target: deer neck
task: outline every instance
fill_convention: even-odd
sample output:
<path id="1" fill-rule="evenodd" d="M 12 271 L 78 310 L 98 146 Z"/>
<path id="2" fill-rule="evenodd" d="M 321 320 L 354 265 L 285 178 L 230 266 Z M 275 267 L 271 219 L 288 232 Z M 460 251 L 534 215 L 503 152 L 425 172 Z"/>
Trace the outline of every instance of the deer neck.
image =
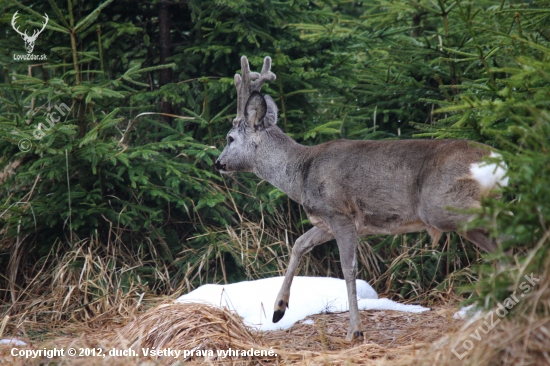
<path id="1" fill-rule="evenodd" d="M 256 161 L 253 171 L 259 177 L 266 180 L 273 185 L 285 193 L 293 200 L 301 204 L 301 200 L 303 181 L 303 177 L 301 169 L 308 158 L 310 147 L 299 144 L 285 134 L 276 126 L 272 126 L 262 132 L 265 134 L 257 148 Z"/>

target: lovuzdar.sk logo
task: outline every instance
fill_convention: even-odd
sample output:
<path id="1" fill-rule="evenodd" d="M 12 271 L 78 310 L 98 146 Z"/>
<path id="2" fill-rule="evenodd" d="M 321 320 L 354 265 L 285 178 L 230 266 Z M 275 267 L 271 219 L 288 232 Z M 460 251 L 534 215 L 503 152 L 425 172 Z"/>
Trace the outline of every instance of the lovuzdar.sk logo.
<path id="1" fill-rule="evenodd" d="M 45 28 L 47 24 L 49 19 L 46 13 L 44 17 L 45 21 L 42 25 L 42 28 L 39 30 L 34 30 L 32 35 L 27 35 L 27 29 L 22 33 L 16 23 L 18 15 L 18 11 L 16 11 L 12 18 L 11 24 L 14 30 L 21 36 L 25 43 L 25 47 L 28 55 L 14 55 L 14 60 L 18 59 L 27 60 L 45 60 L 47 55 L 42 55 L 36 56 L 31 54 L 33 51 L 38 36 L 42 33 Z"/>

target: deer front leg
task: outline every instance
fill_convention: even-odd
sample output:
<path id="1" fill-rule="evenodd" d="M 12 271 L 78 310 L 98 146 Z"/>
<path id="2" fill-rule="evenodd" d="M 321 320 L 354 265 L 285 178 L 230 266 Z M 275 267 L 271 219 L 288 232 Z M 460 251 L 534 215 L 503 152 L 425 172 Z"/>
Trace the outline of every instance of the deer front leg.
<path id="1" fill-rule="evenodd" d="M 336 219 L 331 223 L 331 228 L 337 241 L 337 244 L 339 249 L 341 265 L 347 287 L 350 319 L 350 326 L 345 340 L 351 341 L 359 338 L 363 336 L 361 320 L 359 314 L 356 287 L 356 274 L 357 270 L 356 253 L 357 242 L 358 240 L 354 224 L 345 217 L 340 220 Z"/>
<path id="2" fill-rule="evenodd" d="M 314 247 L 329 240 L 333 239 L 333 236 L 325 231 L 317 227 L 313 227 L 297 239 L 293 248 L 290 260 L 282 286 L 275 302 L 273 318 L 273 323 L 277 323 L 283 317 L 286 310 L 289 306 L 289 299 L 291 283 L 296 272 L 302 256 L 308 252 Z"/>

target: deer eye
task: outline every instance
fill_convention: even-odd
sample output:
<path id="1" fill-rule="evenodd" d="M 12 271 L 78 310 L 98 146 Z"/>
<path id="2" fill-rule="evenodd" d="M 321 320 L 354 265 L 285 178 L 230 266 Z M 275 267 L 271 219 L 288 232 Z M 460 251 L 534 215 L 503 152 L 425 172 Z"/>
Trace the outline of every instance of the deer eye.
<path id="1" fill-rule="evenodd" d="M 228 143 L 229 144 L 231 144 L 234 140 L 235 139 L 231 136 L 229 136 L 227 137 Z"/>

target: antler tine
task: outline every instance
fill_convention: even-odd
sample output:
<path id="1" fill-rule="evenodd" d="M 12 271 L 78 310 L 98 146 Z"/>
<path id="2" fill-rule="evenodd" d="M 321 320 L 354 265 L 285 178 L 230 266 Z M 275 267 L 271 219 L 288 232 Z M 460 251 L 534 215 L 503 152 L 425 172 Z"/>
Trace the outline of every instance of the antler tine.
<path id="1" fill-rule="evenodd" d="M 271 59 L 268 55 L 264 59 L 264 61 L 262 69 L 261 74 L 259 74 L 259 79 L 255 81 L 252 85 L 253 90 L 250 91 L 256 91 L 260 92 L 261 88 L 266 81 L 273 81 L 276 79 L 276 75 L 272 72 L 270 71 L 271 67 Z M 257 73 L 254 74 L 258 75 Z"/>
<path id="2" fill-rule="evenodd" d="M 244 115 L 245 106 L 251 94 L 255 91 L 259 92 L 264 82 L 275 80 L 276 78 L 275 74 L 270 71 L 271 65 L 271 59 L 269 56 L 265 57 L 261 74 L 255 72 L 251 72 L 248 60 L 246 56 L 241 56 L 241 65 L 242 75 L 236 74 L 234 80 L 237 91 L 238 102 L 237 109 L 237 115 L 233 122 L 234 124 L 241 120 Z"/>
<path id="3" fill-rule="evenodd" d="M 234 79 L 236 87 L 238 100 L 237 109 L 237 115 L 233 122 L 234 124 L 241 120 L 244 115 L 244 111 L 246 103 L 250 95 L 249 85 L 251 80 L 250 69 L 248 61 L 246 56 L 241 56 L 241 72 L 242 76 L 236 73 Z"/>

